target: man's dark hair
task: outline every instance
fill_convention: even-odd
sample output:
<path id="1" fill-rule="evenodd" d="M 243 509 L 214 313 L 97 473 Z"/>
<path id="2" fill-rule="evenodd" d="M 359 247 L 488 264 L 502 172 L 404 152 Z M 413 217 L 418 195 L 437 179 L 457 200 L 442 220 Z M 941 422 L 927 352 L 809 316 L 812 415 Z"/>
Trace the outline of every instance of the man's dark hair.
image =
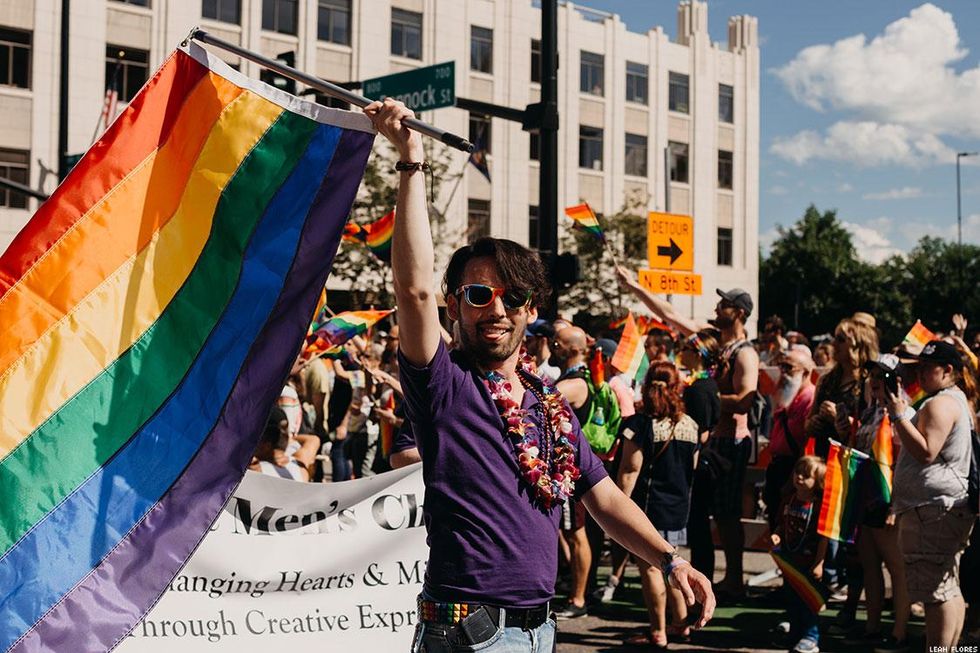
<path id="1" fill-rule="evenodd" d="M 551 287 L 543 264 L 538 254 L 511 240 L 483 237 L 470 244 L 463 246 L 454 253 L 447 267 L 443 283 L 443 292 L 447 297 L 455 293 L 461 284 L 466 264 L 471 260 L 483 257 L 492 258 L 506 287 L 532 290 L 531 307 L 537 307 L 546 303 L 550 297 Z"/>
<path id="2" fill-rule="evenodd" d="M 765 320 L 764 332 L 777 332 L 781 335 L 785 335 L 786 331 L 785 323 L 781 317 L 777 315 L 773 315 Z"/>

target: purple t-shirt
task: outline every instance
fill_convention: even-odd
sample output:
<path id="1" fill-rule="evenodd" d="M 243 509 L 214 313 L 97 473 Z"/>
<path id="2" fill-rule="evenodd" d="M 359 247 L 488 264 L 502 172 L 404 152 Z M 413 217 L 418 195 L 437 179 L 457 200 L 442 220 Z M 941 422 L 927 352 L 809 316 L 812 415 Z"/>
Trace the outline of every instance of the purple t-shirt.
<path id="1" fill-rule="evenodd" d="M 450 354 L 441 342 L 432 362 L 424 368 L 416 368 L 401 356 L 400 373 L 406 408 L 423 461 L 423 477 L 426 489 L 423 513 L 427 529 L 430 554 L 426 572 L 426 591 L 437 600 L 478 603 L 524 608 L 542 604 L 553 597 L 557 570 L 558 528 L 562 510 L 558 505 L 545 513 L 533 499 L 529 485 L 520 477 L 514 446 L 507 435 L 500 414 L 478 372 L 467 365 L 457 352 Z M 589 447 L 573 415 L 580 480 L 576 481 L 575 495 L 580 498 L 607 475 L 602 464 Z M 526 390 L 522 406 L 529 409 L 538 403 L 533 393 Z M 529 411 L 537 421 L 538 410 Z"/>

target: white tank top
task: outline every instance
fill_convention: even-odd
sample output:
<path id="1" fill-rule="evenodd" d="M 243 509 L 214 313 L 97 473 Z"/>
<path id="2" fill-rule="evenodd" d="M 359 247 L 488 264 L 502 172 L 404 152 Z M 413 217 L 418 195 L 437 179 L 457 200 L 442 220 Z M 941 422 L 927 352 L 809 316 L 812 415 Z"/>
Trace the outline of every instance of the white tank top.
<path id="1" fill-rule="evenodd" d="M 954 398 L 959 406 L 959 414 L 939 454 L 931 464 L 920 463 L 903 447 L 898 459 L 894 480 L 893 509 L 897 514 L 924 505 L 940 505 L 947 509 L 966 504 L 967 500 L 971 450 L 972 415 L 965 396 L 958 387 L 954 386 L 937 393 L 925 401 L 919 411 L 937 397 L 944 394 Z"/>

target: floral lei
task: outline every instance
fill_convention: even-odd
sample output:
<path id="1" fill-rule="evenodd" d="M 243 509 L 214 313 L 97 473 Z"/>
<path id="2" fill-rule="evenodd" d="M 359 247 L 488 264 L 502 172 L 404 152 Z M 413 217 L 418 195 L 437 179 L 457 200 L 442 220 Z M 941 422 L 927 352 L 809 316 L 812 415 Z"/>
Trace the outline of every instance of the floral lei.
<path id="1" fill-rule="evenodd" d="M 555 386 L 537 377 L 531 360 L 523 351 L 516 371 L 522 384 L 537 397 L 545 412 L 545 423 L 541 429 L 535 428 L 529 410 L 521 408 L 511 396 L 512 385 L 499 373 L 495 371 L 486 373 L 484 380 L 506 426 L 508 436 L 514 444 L 518 463 L 523 479 L 534 489 L 535 497 L 543 508 L 550 509 L 553 505 L 562 503 L 574 493 L 574 484 L 581 474 L 575 463 L 574 439 L 569 410 L 562 396 Z"/>

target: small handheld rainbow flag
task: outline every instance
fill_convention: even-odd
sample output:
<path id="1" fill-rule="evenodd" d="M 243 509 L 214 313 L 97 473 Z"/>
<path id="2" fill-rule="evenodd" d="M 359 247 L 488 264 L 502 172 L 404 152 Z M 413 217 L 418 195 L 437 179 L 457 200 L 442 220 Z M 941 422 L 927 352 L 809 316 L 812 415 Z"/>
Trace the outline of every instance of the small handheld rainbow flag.
<path id="1" fill-rule="evenodd" d="M 327 346 L 321 346 L 322 351 L 326 351 L 331 347 L 342 345 L 355 336 L 363 334 L 377 322 L 393 312 L 393 310 L 369 310 L 367 311 L 350 311 L 341 313 L 313 327 L 313 333 L 308 340 L 308 344 L 312 344 L 318 340 L 324 342 Z"/>
<path id="2" fill-rule="evenodd" d="M 353 222 L 346 224 L 343 239 L 347 242 L 361 242 L 367 245 L 370 251 L 380 260 L 387 263 L 391 262 L 391 242 L 393 233 L 395 210 L 393 209 L 379 219 L 364 225 L 358 225 Z"/>
<path id="3" fill-rule="evenodd" d="M 587 232 L 605 244 L 605 236 L 597 217 L 587 203 L 583 203 L 579 205 L 568 207 L 565 210 L 566 215 L 572 219 L 576 227 Z"/>
<path id="4" fill-rule="evenodd" d="M 872 497 L 884 502 L 885 504 L 890 503 L 893 489 L 893 473 L 894 467 L 893 444 L 893 434 L 890 419 L 886 411 L 876 433 L 875 438 L 872 444 L 872 456 L 875 472 L 872 476 L 872 481 L 877 487 L 870 488 Z"/>
<path id="5" fill-rule="evenodd" d="M 832 539 L 853 543 L 856 535 L 862 498 L 860 473 L 869 457 L 865 454 L 831 439 L 828 455 L 821 509 L 817 529 L 819 534 Z"/>
<path id="6" fill-rule="evenodd" d="M 923 325 L 921 321 L 917 320 L 913 326 L 903 339 L 902 346 L 905 350 L 912 354 L 919 354 L 924 346 L 929 342 L 936 339 L 936 335 Z"/>
<path id="7" fill-rule="evenodd" d="M 673 335 L 673 331 L 669 326 L 662 322 L 651 316 L 642 315 L 636 318 L 637 327 L 641 335 L 645 335 L 651 331 L 656 330 L 663 331 Z"/>
<path id="8" fill-rule="evenodd" d="M 624 329 L 611 363 L 615 367 L 620 370 L 629 378 L 635 379 L 640 370 L 642 362 L 645 357 L 642 338 L 631 312 L 626 315 Z"/>
<path id="9" fill-rule="evenodd" d="M 826 603 L 830 595 L 829 588 L 821 582 L 816 580 L 807 570 L 794 563 L 790 556 L 784 554 L 777 548 L 770 552 L 784 579 L 814 614 L 819 613 Z"/>
<path id="10" fill-rule="evenodd" d="M 323 108 L 242 75 L 191 41 L 172 53 L 0 256 L 0 570 L 0 648 L 4 651 L 68 650 L 103 651 L 114 648 L 154 604 L 198 546 L 244 474 L 270 410 L 279 395 L 324 284 L 371 149 L 375 132 L 365 115 Z"/>

